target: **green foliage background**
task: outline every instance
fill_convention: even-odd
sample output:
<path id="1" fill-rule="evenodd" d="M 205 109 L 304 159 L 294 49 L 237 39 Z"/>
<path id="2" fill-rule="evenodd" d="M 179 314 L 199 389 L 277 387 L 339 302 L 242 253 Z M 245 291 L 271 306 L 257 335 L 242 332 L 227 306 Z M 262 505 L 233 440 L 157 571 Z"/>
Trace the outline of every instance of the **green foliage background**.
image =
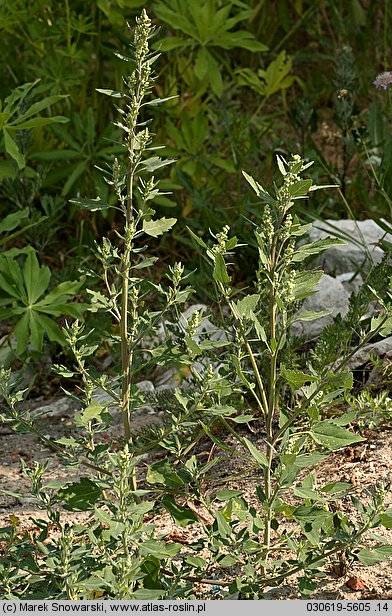
<path id="1" fill-rule="evenodd" d="M 268 184 L 275 178 L 275 155 L 298 152 L 306 159 L 317 161 L 311 172 L 314 181 L 340 184 L 345 201 L 336 193 L 318 195 L 303 212 L 303 218 L 347 217 L 347 206 L 356 218 L 390 217 L 392 188 L 391 180 L 392 146 L 387 93 L 371 85 L 378 73 L 389 68 L 387 63 L 390 41 L 388 2 L 279 0 L 268 2 L 261 0 L 95 0 L 91 2 L 43 0 L 0 0 L 0 101 L 0 216 L 15 215 L 14 224 L 2 228 L 1 244 L 8 250 L 23 250 L 29 245 L 37 251 L 39 260 L 54 270 L 53 283 L 79 278 L 78 267 L 89 262 L 94 241 L 103 234 L 114 233 L 120 222 L 113 209 L 94 216 L 70 203 L 70 199 L 98 195 L 103 199 L 111 198 L 100 169 L 122 151 L 112 100 L 96 91 L 100 88 L 122 89 L 122 76 L 128 69 L 119 49 L 127 53 L 128 29 L 143 6 L 161 29 L 154 47 L 162 52 L 157 64 L 156 96 L 174 96 L 168 104 L 154 108 L 157 141 L 165 145 L 164 155 L 177 160 L 177 164 L 160 172 L 166 194 L 156 200 L 161 215 L 174 216 L 179 220 L 170 239 L 156 240 L 164 259 L 180 258 L 196 268 L 202 299 L 206 299 L 205 266 L 195 251 L 185 226 L 189 225 L 202 237 L 210 227 L 215 232 L 228 223 L 251 247 L 254 243 L 251 224 L 258 207 L 243 182 L 242 169 Z M 245 249 L 238 265 L 245 278 L 251 271 Z"/>

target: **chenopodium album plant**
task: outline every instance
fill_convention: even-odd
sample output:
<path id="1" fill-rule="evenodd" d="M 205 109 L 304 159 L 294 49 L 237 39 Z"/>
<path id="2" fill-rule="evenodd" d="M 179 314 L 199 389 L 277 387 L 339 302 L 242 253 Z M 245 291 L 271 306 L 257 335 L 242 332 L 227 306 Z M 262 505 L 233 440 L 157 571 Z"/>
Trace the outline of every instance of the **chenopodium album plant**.
<path id="1" fill-rule="evenodd" d="M 279 158 L 279 167 L 284 177 L 282 186 L 272 196 L 250 177 L 246 177 L 264 205 L 262 221 L 255 231 L 260 251 L 254 292 L 239 299 L 231 284 L 226 259 L 238 244 L 225 227 L 211 248 L 195 235 L 213 266 L 213 277 L 233 316 L 234 330 L 226 337 L 232 351 L 223 374 L 210 365 L 202 375 L 193 367 L 194 387 L 175 391 L 174 396 L 181 408 L 177 416 L 188 424 L 201 415 L 200 426 L 218 446 L 251 460 L 257 471 L 259 508 L 247 504 L 240 490 L 225 489 L 214 491 L 211 472 L 219 457 L 202 464 L 190 453 L 198 437 L 183 448 L 180 423 L 156 431 L 155 442 L 141 442 L 132 427 L 132 412 L 144 403 L 136 382 L 151 353 L 154 362 L 169 363 L 175 358 L 188 365 L 214 347 L 213 341 L 194 338 L 202 316 L 197 311 L 188 321 L 185 334 L 179 344 L 168 341 L 151 350 L 144 343 L 166 311 L 187 299 L 190 290 L 182 287 L 183 267 L 178 264 L 169 270 L 169 289 L 140 277 L 139 270 L 152 265 L 156 259 L 144 256 L 143 235 L 158 236 L 173 225 L 174 219 L 154 219 L 150 201 L 160 192 L 151 174 L 167 162 L 149 154 L 151 135 L 140 114 L 152 85 L 151 65 L 155 58 L 147 49 L 154 30 L 144 10 L 135 29 L 133 52 L 134 71 L 125 81 L 128 93 L 105 91 L 113 97 L 126 99 L 120 124 L 125 133 L 126 166 L 116 160 L 105 176 L 117 195 L 116 207 L 124 216 L 125 223 L 118 248 L 105 239 L 99 249 L 105 293 L 91 291 L 93 310 L 102 308 L 111 314 L 117 326 L 121 352 L 120 389 L 104 375 L 98 376 L 87 364 L 95 349 L 78 320 L 65 329 L 76 360 L 75 371 L 58 367 L 65 378 L 80 373 L 84 383 L 82 406 L 75 419 L 82 433 L 51 440 L 40 431 L 33 414 L 19 412 L 18 405 L 24 392 L 12 390 L 9 372 L 2 372 L 1 392 L 10 409 L 0 418 L 22 431 L 30 430 L 72 466 L 80 465 L 90 473 L 74 483 L 43 483 L 45 466 L 36 463 L 24 468 L 39 506 L 47 512 L 48 521 L 35 519 L 35 529 L 23 535 L 16 520 L 0 531 L 5 555 L 0 558 L 0 587 L 3 598 L 115 598 L 120 599 L 197 598 L 195 583 L 208 584 L 230 598 L 260 598 L 266 586 L 277 585 L 295 573 L 304 572 L 298 586 L 303 595 L 310 592 L 328 557 L 357 558 L 363 564 L 374 563 L 391 553 L 391 546 L 363 547 L 362 539 L 368 530 L 380 524 L 391 527 L 392 515 L 384 510 L 384 487 L 380 485 L 365 507 L 353 497 L 351 501 L 358 512 L 357 521 L 351 521 L 337 503 L 350 492 L 350 485 L 335 482 L 319 487 L 314 470 L 325 454 L 312 450 L 312 444 L 329 451 L 363 439 L 345 427 L 352 421 L 350 413 L 329 421 L 322 418 L 323 409 L 336 403 L 351 386 L 352 376 L 344 370 L 347 356 L 332 370 L 326 366 L 321 372 L 300 370 L 285 351 L 290 339 L 290 327 L 295 319 L 308 320 L 322 315 L 294 309 L 310 294 L 323 272 L 298 270 L 300 262 L 339 241 L 330 239 L 297 246 L 297 241 L 310 229 L 290 213 L 296 199 L 308 196 L 312 182 L 299 176 L 307 167 L 298 156 L 288 163 Z M 198 522 L 201 537 L 187 546 L 158 534 L 144 516 L 162 504 L 181 528 Z M 158 445 L 178 455 L 174 464 L 165 458 L 149 466 L 146 477 L 157 502 L 150 499 L 148 489 L 138 489 L 137 474 L 142 454 Z M 115 453 L 100 433 L 110 424 L 110 405 L 121 409 L 126 445 Z M 64 525 L 58 502 L 67 510 L 93 512 L 85 525 Z M 392 319 L 387 314 L 372 321 L 371 331 L 363 335 L 361 345 L 373 334 L 387 332 Z M 258 421 L 265 431 L 257 431 L 258 442 L 250 441 L 235 426 Z M 239 443 L 232 448 L 214 430 L 215 423 L 221 422 Z M 94 210 L 108 208 L 109 204 L 99 199 L 77 199 L 80 206 Z M 151 290 L 165 299 L 160 309 L 150 311 L 147 300 Z M 94 395 L 99 386 L 114 402 L 101 404 Z M 246 415 L 234 407 L 241 394 L 246 402 Z M 234 378 L 230 378 L 230 366 L 234 367 Z"/>
<path id="2" fill-rule="evenodd" d="M 115 247 L 106 237 L 98 248 L 98 254 L 102 267 L 101 279 L 106 289 L 106 294 L 90 290 L 93 311 L 104 310 L 114 318 L 116 333 L 112 341 L 120 344 L 121 366 L 120 378 L 109 381 L 105 376 L 95 377 L 86 367 L 86 358 L 94 353 L 97 347 L 80 343 L 89 335 L 83 334 L 83 327 L 77 321 L 67 329 L 68 340 L 77 360 L 78 368 L 84 379 L 86 393 L 84 417 L 89 421 L 100 418 L 108 404 L 100 405 L 91 398 L 96 388 L 102 388 L 110 397 L 112 403 L 120 408 L 122 414 L 125 440 L 132 447 L 134 437 L 132 426 L 132 412 L 143 405 L 143 397 L 137 385 L 138 376 L 144 373 L 149 364 L 155 365 L 161 361 L 160 350 L 153 352 L 147 348 L 147 339 L 153 337 L 164 316 L 187 300 L 191 292 L 191 288 L 184 285 L 184 266 L 180 263 L 174 264 L 166 275 L 171 284 L 167 286 L 153 283 L 147 276 L 141 276 L 141 271 L 154 265 L 158 258 L 144 256 L 148 246 L 142 241 L 145 236 L 156 238 L 171 229 L 176 222 L 175 218 L 154 218 L 155 212 L 151 205 L 153 199 L 162 195 L 153 173 L 174 161 L 158 157 L 153 153 L 163 146 L 152 146 L 152 135 L 149 129 L 150 120 L 144 120 L 143 113 L 148 106 L 155 106 L 171 98 L 145 100 L 153 85 L 152 65 L 160 55 L 149 51 L 148 42 L 155 30 L 144 11 L 136 27 L 134 41 L 134 54 L 132 58 L 120 56 L 134 64 L 134 70 L 124 81 L 127 89 L 126 93 L 110 90 L 98 90 L 105 94 L 125 101 L 125 109 L 119 109 L 121 120 L 115 123 L 125 134 L 124 147 L 127 159 L 124 163 L 115 158 L 112 166 L 102 170 L 106 181 L 116 194 L 116 202 L 114 206 L 101 199 L 72 199 L 73 203 L 90 210 L 103 210 L 113 207 L 123 214 L 124 224 L 122 233 L 117 233 L 121 244 Z M 130 481 L 136 491 L 136 474 L 133 466 Z M 162 354 L 167 355 L 167 347 L 162 347 Z M 154 310 L 149 309 L 151 304 L 154 296 Z"/>
<path id="3" fill-rule="evenodd" d="M 153 85 L 152 65 L 159 55 L 149 53 L 149 40 L 155 32 L 145 10 L 137 22 L 130 61 L 133 66 L 132 74 L 125 79 L 126 93 L 105 90 L 104 93 L 125 101 L 118 124 L 125 134 L 124 147 L 125 163 L 115 159 L 112 168 L 104 169 L 105 179 L 118 198 L 114 206 L 124 217 L 124 225 L 117 248 L 106 237 L 97 249 L 102 268 L 102 280 L 107 293 L 91 291 L 93 312 L 102 308 L 112 316 L 115 324 L 113 342 L 120 345 L 121 364 L 119 378 L 111 380 L 96 373 L 87 363 L 97 347 L 87 341 L 90 334 L 78 320 L 67 326 L 64 332 L 76 360 L 75 370 L 58 365 L 58 372 L 65 377 L 81 376 L 83 381 L 82 406 L 76 417 L 76 425 L 81 431 L 79 437 L 67 436 L 51 441 L 37 425 L 37 414 L 18 410 L 24 393 L 11 385 L 10 371 L 1 371 L 1 393 L 10 408 L 0 419 L 18 430 L 35 434 L 43 444 L 53 450 L 70 466 L 80 465 L 91 473 L 76 483 L 43 484 L 44 466 L 37 463 L 24 469 L 31 480 L 33 492 L 40 508 L 46 510 L 49 522 L 37 520 L 37 535 L 28 539 L 19 531 L 17 520 L 12 527 L 2 530 L 2 537 L 7 543 L 6 557 L 0 560 L 0 585 L 3 597 L 93 598 L 95 591 L 108 598 L 160 598 L 173 586 L 172 597 L 177 594 L 178 572 L 171 572 L 167 586 L 160 570 L 182 547 L 178 544 L 153 539 L 154 526 L 144 524 L 143 516 L 154 506 L 154 501 L 139 500 L 147 492 L 136 490 L 136 468 L 141 460 L 135 453 L 132 412 L 143 404 L 142 394 L 136 385 L 138 374 L 148 366 L 150 350 L 140 347 L 143 340 L 154 333 L 166 311 L 186 300 L 191 290 L 183 285 L 184 267 L 178 263 L 168 270 L 169 285 L 156 285 L 140 275 L 140 271 L 153 265 L 157 258 L 144 256 L 146 246 L 142 241 L 143 236 L 157 237 L 172 227 L 176 219 L 153 219 L 152 199 L 160 194 L 153 173 L 170 162 L 149 153 L 152 149 L 149 122 L 140 116 L 148 104 L 157 105 L 162 100 L 145 100 Z M 109 453 L 110 444 L 101 438 L 110 421 L 109 405 L 122 414 L 126 445 L 117 453 Z M 91 526 L 68 528 L 55 508 L 57 502 L 65 503 L 65 509 L 76 511 L 95 511 Z M 109 208 L 110 204 L 98 199 L 75 199 L 78 206 L 95 211 Z M 46 272 L 38 272 L 38 280 L 30 305 L 45 290 Z M 163 306 L 153 310 L 148 309 L 151 292 L 163 300 Z M 107 393 L 110 402 L 100 403 L 94 395 L 99 387 Z M 31 291 L 32 279 L 26 275 L 35 268 L 26 269 L 25 284 Z M 52 536 L 50 524 L 54 524 L 60 534 L 58 538 Z M 154 355 L 153 363 L 160 362 L 160 351 Z M 153 449 L 165 434 L 148 446 Z M 170 352 L 164 347 L 162 353 Z"/>
<path id="4" fill-rule="evenodd" d="M 375 335 L 388 335 L 392 329 L 391 302 L 383 302 L 384 313 L 372 319 L 369 330 L 360 332 L 360 341 L 355 349 L 350 349 L 332 366 L 325 365 L 318 373 L 309 365 L 306 372 L 298 368 L 298 361 L 286 351 L 290 337 L 290 328 L 295 321 L 309 321 L 325 316 L 329 311 L 312 312 L 300 308 L 302 301 L 311 294 L 323 274 L 321 270 L 301 269 L 301 262 L 342 241 L 330 238 L 307 243 L 302 239 L 310 230 L 312 224 L 301 224 L 292 210 L 296 200 L 307 197 L 310 192 L 320 188 L 299 175 L 313 163 L 305 164 L 297 154 L 288 162 L 278 156 L 278 165 L 283 178 L 283 184 L 271 194 L 249 175 L 244 175 L 263 206 L 261 225 L 255 227 L 259 258 L 254 292 L 238 299 L 238 290 L 233 289 L 226 262 L 238 244 L 237 237 L 229 237 L 229 226 L 217 234 L 215 245 L 209 248 L 200 237 L 192 234 L 213 266 L 213 277 L 221 298 L 228 304 L 234 321 L 235 343 L 232 350 L 231 361 L 236 382 L 241 384 L 255 410 L 253 421 L 262 422 L 265 432 L 258 447 L 247 438 L 238 434 L 231 423 L 232 418 L 238 423 L 233 407 L 222 405 L 220 420 L 249 452 L 261 471 L 261 481 L 256 491 L 262 508 L 252 523 L 261 534 L 253 537 L 242 529 L 237 535 L 237 550 L 230 548 L 230 564 L 241 562 L 243 556 L 238 549 L 241 541 L 248 540 L 248 580 L 237 580 L 230 589 L 257 596 L 257 587 L 278 583 L 291 574 L 302 571 L 306 575 L 299 581 L 299 589 L 305 595 L 316 587 L 311 578 L 319 576 L 328 556 L 339 555 L 355 557 L 364 565 L 389 557 L 392 547 L 381 543 L 370 550 L 362 546 L 362 537 L 368 529 L 381 524 L 390 527 L 391 521 L 390 513 L 383 514 L 384 487 L 380 486 L 372 505 L 367 509 L 353 496 L 352 505 L 358 510 L 361 521 L 357 526 L 341 511 L 331 507 L 334 500 L 350 495 L 351 485 L 335 481 L 319 487 L 314 469 L 326 455 L 319 450 L 332 451 L 364 439 L 347 427 L 356 416 L 351 412 L 331 419 L 323 419 L 323 411 L 338 403 L 353 386 L 353 374 L 344 369 L 352 355 Z M 223 511 L 228 522 L 227 537 L 234 538 L 235 518 L 243 507 L 236 498 L 237 506 Z M 281 523 L 285 519 L 297 522 L 302 532 L 288 532 Z M 299 506 L 287 501 L 287 491 L 303 502 Z M 211 438 L 218 443 L 218 439 L 206 428 Z"/>

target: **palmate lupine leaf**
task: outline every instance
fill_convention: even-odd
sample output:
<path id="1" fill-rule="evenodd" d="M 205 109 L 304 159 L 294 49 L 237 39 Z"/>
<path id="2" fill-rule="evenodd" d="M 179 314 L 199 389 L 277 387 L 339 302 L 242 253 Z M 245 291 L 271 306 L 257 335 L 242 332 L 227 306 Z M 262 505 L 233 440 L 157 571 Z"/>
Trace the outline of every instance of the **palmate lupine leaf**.
<path id="1" fill-rule="evenodd" d="M 83 312 L 88 306 L 84 304 L 70 302 L 80 290 L 84 280 L 63 282 L 48 293 L 44 295 L 49 286 L 51 275 L 49 268 L 45 266 L 40 266 L 35 252 L 31 249 L 27 255 L 22 266 L 10 256 L 4 256 L 0 258 L 0 309 L 0 319 L 12 319 L 17 318 L 13 333 L 17 340 L 17 354 L 22 356 L 30 343 L 35 350 L 42 351 L 43 341 L 45 335 L 49 340 L 64 344 L 64 338 L 61 330 L 52 317 L 59 317 L 63 315 L 70 315 L 79 319 L 83 318 Z"/>
<path id="2" fill-rule="evenodd" d="M 209 82 L 214 93 L 218 96 L 222 95 L 224 87 L 223 78 L 217 56 L 217 49 L 227 50 L 241 48 L 256 52 L 266 51 L 267 47 L 256 39 L 248 30 L 232 30 L 239 23 L 247 20 L 252 13 L 252 9 L 243 3 L 245 10 L 235 11 L 233 4 L 229 3 L 221 8 L 215 0 L 202 0 L 196 2 L 185 0 L 162 0 L 154 4 L 154 12 L 160 20 L 169 24 L 171 29 L 175 30 L 175 36 L 171 38 L 165 38 L 156 45 L 163 51 L 184 48 L 194 59 L 194 72 L 197 78 Z"/>
<path id="3" fill-rule="evenodd" d="M 0 129 L 3 135 L 4 148 L 7 154 L 16 162 L 19 169 L 23 169 L 26 163 L 25 158 L 20 150 L 15 136 L 17 131 L 43 127 L 48 125 L 68 122 L 68 118 L 61 116 L 45 116 L 37 115 L 42 111 L 47 109 L 66 97 L 66 95 L 56 95 L 47 97 L 30 105 L 26 111 L 18 115 L 20 109 L 27 96 L 39 81 L 24 84 L 14 89 L 12 93 L 5 99 L 0 116 Z"/>

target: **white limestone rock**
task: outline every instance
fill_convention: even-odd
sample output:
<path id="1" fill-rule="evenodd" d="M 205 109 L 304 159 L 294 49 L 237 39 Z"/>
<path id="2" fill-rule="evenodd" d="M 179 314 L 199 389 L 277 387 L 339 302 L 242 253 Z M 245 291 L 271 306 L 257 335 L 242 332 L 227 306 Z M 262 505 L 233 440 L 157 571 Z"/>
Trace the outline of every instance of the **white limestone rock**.
<path id="1" fill-rule="evenodd" d="M 343 318 L 348 312 L 350 294 L 339 280 L 324 273 L 315 289 L 318 292 L 306 299 L 300 311 L 312 311 L 319 312 L 325 310 L 330 310 L 330 314 L 313 321 L 295 321 L 291 327 L 291 334 L 298 336 L 304 335 L 306 338 L 311 339 L 318 337 L 326 326 L 332 322 L 334 317 L 340 314 Z"/>
<path id="2" fill-rule="evenodd" d="M 74 401 L 67 397 L 61 397 L 48 404 L 42 406 L 35 409 L 34 414 L 38 413 L 45 417 L 60 418 L 73 416 L 74 412 L 78 405 L 78 403 Z"/>
<path id="3" fill-rule="evenodd" d="M 354 272 L 349 272 L 338 275 L 336 278 L 339 282 L 341 282 L 343 286 L 350 295 L 353 293 L 357 294 L 363 284 L 363 279 L 361 275 Z"/>
<path id="4" fill-rule="evenodd" d="M 369 271 L 372 265 L 380 262 L 384 254 L 383 250 L 376 244 L 382 239 L 392 242 L 392 235 L 386 233 L 374 220 L 354 221 L 349 219 L 335 220 L 328 220 L 324 221 L 317 221 L 313 226 L 309 234 L 310 241 L 314 241 L 328 237 L 340 237 L 347 244 L 330 248 L 319 255 L 316 260 L 317 264 L 328 274 L 338 275 L 359 270 Z"/>

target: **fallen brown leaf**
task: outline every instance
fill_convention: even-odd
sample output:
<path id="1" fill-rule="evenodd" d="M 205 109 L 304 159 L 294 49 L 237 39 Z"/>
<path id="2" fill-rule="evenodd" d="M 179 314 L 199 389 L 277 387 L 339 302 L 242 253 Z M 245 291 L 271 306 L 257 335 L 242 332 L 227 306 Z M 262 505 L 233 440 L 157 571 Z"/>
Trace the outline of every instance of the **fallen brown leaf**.
<path id="1" fill-rule="evenodd" d="M 352 576 L 347 580 L 346 585 L 346 586 L 352 590 L 356 591 L 363 590 L 366 588 L 364 581 L 360 578 L 356 576 Z"/>

